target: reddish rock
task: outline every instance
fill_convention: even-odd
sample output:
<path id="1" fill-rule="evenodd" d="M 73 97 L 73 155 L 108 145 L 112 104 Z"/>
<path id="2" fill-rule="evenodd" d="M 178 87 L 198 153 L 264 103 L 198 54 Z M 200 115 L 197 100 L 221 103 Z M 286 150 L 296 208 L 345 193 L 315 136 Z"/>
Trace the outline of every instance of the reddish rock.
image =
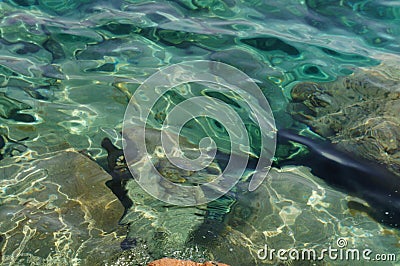
<path id="1" fill-rule="evenodd" d="M 157 260 L 152 262 L 147 265 L 150 266 L 229 266 L 229 265 L 221 263 L 213 262 L 197 263 L 192 261 L 182 260 L 173 259 L 167 258 L 162 258 L 164 259 Z"/>

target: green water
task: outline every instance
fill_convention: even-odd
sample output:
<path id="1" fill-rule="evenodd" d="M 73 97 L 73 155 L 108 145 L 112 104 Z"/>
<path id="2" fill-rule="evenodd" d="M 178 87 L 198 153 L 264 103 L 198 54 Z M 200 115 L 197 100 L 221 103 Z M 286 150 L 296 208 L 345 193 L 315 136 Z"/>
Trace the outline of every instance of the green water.
<path id="1" fill-rule="evenodd" d="M 103 138 L 108 137 L 120 147 L 124 112 L 133 93 L 147 78 L 162 67 L 185 61 L 205 59 L 226 63 L 239 69 L 253 78 L 269 101 L 278 127 L 288 127 L 299 124 L 286 112 L 292 87 L 301 81 L 329 82 L 350 74 L 360 67 L 372 67 L 378 65 L 383 55 L 396 59 L 400 52 L 400 1 L 342 1 L 327 0 L 243 1 L 235 0 L 213 1 L 184 0 L 166 1 L 140 1 L 10 0 L 0 2 L 0 134 L 10 139 L 1 151 L 4 161 L 2 167 L 7 167 L 11 159 L 29 165 L 29 161 L 50 152 L 72 149 L 82 151 L 103 165 L 107 153 L 100 145 Z M 121 222 L 125 225 L 130 224 L 128 236 L 144 240 L 129 254 L 142 254 L 142 262 L 166 256 L 198 259 L 215 259 L 233 265 L 263 265 L 268 262 L 254 259 L 254 251 L 266 244 L 274 248 L 311 247 L 322 248 L 335 242 L 337 238 L 344 237 L 354 246 L 360 248 L 368 246 L 376 252 L 399 254 L 400 237 L 398 231 L 386 228 L 363 214 L 352 214 L 346 203 L 348 195 L 331 188 L 305 170 L 296 169 L 277 174 L 255 194 L 238 192 L 222 206 L 223 212 L 230 209 L 232 200 L 238 202 L 227 222 L 230 230 L 222 232 L 218 241 L 223 244 L 197 246 L 186 241 L 187 236 L 203 222 L 204 208 L 185 208 L 169 207 L 146 195 L 130 181 L 127 186 L 129 193 L 135 204 L 127 213 Z M 206 134 L 214 134 L 223 150 L 227 136 L 218 124 L 205 119 L 188 124 L 183 133 L 193 144 Z M 257 126 L 247 115 L 250 109 L 239 101 L 230 105 L 237 106 L 250 134 L 253 152 L 258 153 Z M 164 98 L 157 107 L 165 113 L 175 104 L 190 96 L 174 92 Z M 9 183 L 1 184 L 0 204 L 8 207 L 6 199 L 11 195 L 8 189 Z M 40 254 L 28 255 L 22 252 L 20 264 L 28 264 L 26 257 L 36 258 L 36 265 L 44 264 Z M 0 247 L 5 253 L 0 256 L 6 262 L 18 253 L 8 254 L 7 241 L 1 241 Z M 4 239 L 10 238 L 9 227 L 0 222 L 0 233 Z M 77 250 L 70 249 L 48 257 L 47 263 L 52 266 L 52 258 Z M 13 180 L 16 174 L 3 171 L 2 180 Z M 110 248 L 110 261 L 119 256 L 115 246 Z M 229 103 L 232 94 L 214 96 Z M 201 94 L 202 90 L 193 86 L 193 94 Z M 329 259 L 326 264 L 341 264 Z M 395 265 L 392 261 L 381 265 Z M 280 179 L 292 180 L 283 183 Z"/>

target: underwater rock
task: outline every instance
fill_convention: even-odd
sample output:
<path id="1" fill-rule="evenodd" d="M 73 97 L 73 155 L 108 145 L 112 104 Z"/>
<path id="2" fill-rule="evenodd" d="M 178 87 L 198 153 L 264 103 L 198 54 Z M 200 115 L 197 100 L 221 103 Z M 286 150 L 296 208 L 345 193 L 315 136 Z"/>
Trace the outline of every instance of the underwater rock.
<path id="1" fill-rule="evenodd" d="M 38 14 L 33 14 L 16 9 L 4 8 L 2 16 L 2 21 L 1 36 L 7 41 L 13 43 L 17 42 L 21 40 L 28 40 L 33 43 L 37 44 L 41 43 L 46 40 L 46 35 L 41 26 L 47 24 L 46 19 Z"/>
<path id="2" fill-rule="evenodd" d="M 164 259 L 157 260 L 152 262 L 147 265 L 150 266 L 229 266 L 229 265 L 221 263 L 212 262 L 198 263 L 192 261 L 182 260 L 173 259 L 167 258 L 162 258 Z"/>
<path id="3" fill-rule="evenodd" d="M 381 57 L 382 63 L 378 66 L 370 68 L 359 68 L 351 76 L 339 77 L 337 81 L 324 83 L 305 82 L 296 84 L 291 91 L 292 102 L 289 109 L 294 118 L 308 125 L 321 135 L 328 138 L 340 148 L 371 160 L 376 160 L 387 165 L 394 172 L 400 176 L 400 71 L 400 59 Z"/>
<path id="4" fill-rule="evenodd" d="M 122 251 L 111 256 L 106 263 L 102 264 L 103 265 L 111 266 L 132 265 L 146 265 L 155 259 L 149 254 L 147 246 L 144 242 L 137 242 L 134 246 L 129 249 L 125 250 Z"/>
<path id="5" fill-rule="evenodd" d="M 365 202 L 357 198 L 351 197 L 342 192 L 332 189 L 321 179 L 312 175 L 309 168 L 303 167 L 286 166 L 281 169 L 272 168 L 266 181 L 254 191 L 248 192 L 246 183 L 237 183 L 238 190 L 235 203 L 226 217 L 225 221 L 226 229 L 218 234 L 216 241 L 204 244 L 208 251 L 213 254 L 213 259 L 232 265 L 293 265 L 336 265 L 342 265 L 343 261 L 335 261 L 326 256 L 321 260 L 311 260 L 291 259 L 286 252 L 286 259 L 279 260 L 276 255 L 276 251 L 280 249 L 289 250 L 296 249 L 300 252 L 304 249 L 314 249 L 319 255 L 322 249 L 331 247 L 336 249 L 338 239 L 346 239 L 347 247 L 362 250 L 367 247 L 377 253 L 381 252 L 392 253 L 400 255 L 397 245 L 400 238 L 399 230 L 384 228 L 363 212 L 350 209 L 350 204 L 357 201 L 359 205 L 368 206 Z M 275 249 L 275 255 L 266 256 L 263 250 L 267 246 L 270 252 Z M 393 247 L 388 249 L 388 245 Z"/>
<path id="6" fill-rule="evenodd" d="M 76 11 L 76 10 L 81 9 L 80 8 L 82 4 L 90 2 L 90 0 L 78 1 L 74 0 L 54 1 L 48 1 L 38 0 L 38 7 L 43 10 L 50 13 L 51 14 L 62 15 L 66 15 Z"/>
<path id="7" fill-rule="evenodd" d="M 43 48 L 50 52 L 52 56 L 52 62 L 59 60 L 61 60 L 65 58 L 65 53 L 62 44 L 61 44 L 52 38 L 50 36 L 43 44 Z"/>
<path id="8" fill-rule="evenodd" d="M 129 198 L 134 202 L 134 206 L 127 210 L 121 221 L 121 225 L 128 225 L 128 237 L 137 239 L 146 243 L 149 252 L 154 258 L 158 258 L 168 256 L 173 256 L 179 250 L 192 249 L 193 246 L 186 244 L 190 234 L 196 227 L 200 226 L 204 219 L 204 207 L 189 207 L 171 206 L 155 198 L 142 189 L 133 179 L 128 181 L 126 186 Z"/>
<path id="9" fill-rule="evenodd" d="M 262 38 L 258 38 L 242 39 L 241 41 L 246 44 L 256 48 L 262 51 L 280 51 L 287 54 L 291 56 L 297 56 L 300 54 L 299 50 L 285 42 L 277 38 L 272 37 L 264 38 L 266 37 Z"/>
<path id="10" fill-rule="evenodd" d="M 149 252 L 155 259 L 173 255 L 178 250 L 183 250 L 192 248 L 187 242 L 192 231 L 202 224 L 205 214 L 205 206 L 173 206 L 162 201 L 147 193 L 134 179 L 138 178 L 145 178 L 150 180 L 154 177 L 148 170 L 151 162 L 168 181 L 179 183 L 197 184 L 217 177 L 222 171 L 214 162 L 204 170 L 197 172 L 186 171 L 174 166 L 160 149 L 161 141 L 160 130 L 146 129 L 146 135 L 147 151 L 138 145 L 135 150 L 136 158 L 132 161 L 134 180 L 130 172 L 127 168 L 122 150 L 115 147 L 109 139 L 104 139 L 102 145 L 108 152 L 108 166 L 113 179 L 107 184 L 126 206 L 126 212 L 121 220 L 121 224 L 129 226 L 128 238 L 145 242 Z M 184 138 L 180 138 L 180 146 L 186 155 L 197 154 L 197 150 L 193 144 L 187 142 Z M 134 147 L 135 143 L 139 143 L 138 130 L 132 129 L 129 133 L 129 143 Z M 159 190 L 158 198 L 162 198 L 163 193 L 168 193 L 168 185 Z M 188 195 L 178 193 L 177 197 L 181 197 L 183 202 Z M 152 161 L 147 160 L 146 151 L 151 155 Z"/>
<path id="11" fill-rule="evenodd" d="M 367 160 L 339 150 L 329 142 L 308 138 L 297 134 L 289 130 L 279 130 L 278 134 L 280 142 L 290 141 L 299 143 L 308 147 L 308 153 L 298 158 L 282 163 L 285 164 L 293 164 L 294 160 L 298 164 L 310 167 L 313 174 L 323 179 L 327 183 L 348 193 L 366 200 L 371 208 L 366 212 L 379 222 L 396 228 L 400 227 L 400 181 L 399 177 L 387 169 L 384 165 L 380 164 L 375 161 Z"/>
<path id="12" fill-rule="evenodd" d="M 76 58 L 79 60 L 101 60 L 106 56 L 118 58 L 125 58 L 129 62 L 136 60 L 141 57 L 142 58 L 145 56 L 151 56 L 151 50 L 147 47 L 143 47 L 143 45 L 140 41 L 140 38 L 136 38 L 131 40 L 126 40 L 119 38 L 115 38 L 98 43 L 86 46 L 88 47 L 84 50 L 76 52 Z"/>
<path id="13" fill-rule="evenodd" d="M 16 141 L 11 139 L 5 135 L 1 136 L 0 134 L 0 160 L 4 158 L 5 157 L 9 157 L 18 156 L 25 152 L 27 152 L 28 148 L 25 144 L 22 143 L 28 138 L 26 138 Z"/>
<path id="14" fill-rule="evenodd" d="M 17 121 L 29 123 L 30 122 L 34 122 L 35 118 L 31 115 L 20 112 L 20 111 L 25 110 L 32 109 L 29 105 L 14 99 L 8 97 L 5 93 L 1 92 L 0 93 L 0 117 Z"/>
<path id="15" fill-rule="evenodd" d="M 0 244 L 2 252 L 2 264 L 9 265 L 25 264 L 34 265 L 68 265 L 75 263 L 81 265 L 90 265 L 101 264 L 112 254 L 120 251 L 120 243 L 124 237 L 123 227 L 119 226 L 118 222 L 123 212 L 122 205 L 104 183 L 111 178 L 104 170 L 88 157 L 76 152 L 67 150 L 43 155 L 36 160 L 21 162 L 17 159 L 7 158 L 1 161 L 0 170 L 0 185 L 2 189 L 0 193 L 0 216 L 3 217 L 0 222 L 0 234 L 4 239 Z"/>

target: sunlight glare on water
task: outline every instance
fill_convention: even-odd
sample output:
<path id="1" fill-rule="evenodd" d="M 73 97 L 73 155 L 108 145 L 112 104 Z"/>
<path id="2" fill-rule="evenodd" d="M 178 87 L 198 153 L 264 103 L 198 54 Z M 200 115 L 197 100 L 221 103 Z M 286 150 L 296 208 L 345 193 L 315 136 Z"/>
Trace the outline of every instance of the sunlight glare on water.
<path id="1" fill-rule="evenodd" d="M 121 261 L 130 260 L 132 265 L 146 265 L 149 261 L 166 256 L 200 261 L 214 259 L 232 265 L 262 265 L 279 263 L 257 259 L 257 251 L 266 244 L 273 248 L 291 248 L 312 247 L 318 249 L 335 244 L 339 237 L 347 238 L 349 246 L 360 249 L 368 247 L 376 253 L 394 253 L 399 257 L 400 234 L 398 230 L 378 223 L 364 212 L 368 204 L 328 185 L 301 166 L 281 169 L 273 168 L 269 178 L 253 194 L 244 188 L 251 171 L 230 193 L 211 204 L 184 208 L 169 206 L 149 196 L 131 179 L 123 183 L 133 204 L 126 212 L 113 212 L 111 216 L 95 217 L 98 212 L 84 205 L 96 202 L 93 198 L 76 195 L 74 191 L 91 192 L 86 186 L 94 186 L 93 193 L 106 194 L 98 204 L 99 209 L 120 211 L 117 198 L 104 185 L 111 178 L 95 164 L 105 166 L 107 153 L 100 145 L 105 136 L 122 148 L 121 134 L 125 110 L 136 89 L 161 68 L 188 61 L 209 60 L 228 64 L 244 72 L 258 85 L 269 102 L 278 128 L 310 126 L 317 129 L 320 134 L 342 144 L 344 149 L 391 166 L 393 171 L 399 170 L 398 104 L 399 80 L 396 70 L 400 61 L 400 5 L 398 1 L 302 0 L 267 1 L 257 0 L 156 1 L 140 0 L 95 1 L 91 0 L 2 0 L 0 6 L 0 158 L 0 261 L 15 265 L 93 265 L 123 265 Z M 179 86 L 165 94 L 152 111 L 154 123 L 162 122 L 173 107 L 188 98 L 200 95 L 216 98 L 238 112 L 249 133 L 252 159 L 260 154 L 260 128 L 252 117 L 253 110 L 235 93 L 212 92 L 212 87 L 192 83 Z M 207 134 L 216 137 L 219 150 L 225 152 L 230 148 L 229 136 L 220 123 L 202 117 L 188 122 L 182 130 L 182 142 L 190 152 L 199 151 L 192 147 Z M 154 152 L 151 159 L 173 182 L 198 182 L 208 180 L 221 172 L 224 157 L 200 173 L 177 170 L 158 153 Z M 215 222 L 216 244 L 194 243 L 192 238 L 208 220 Z M 329 85 L 317 87 L 304 86 L 293 94 L 292 88 L 301 82 L 312 82 Z M 314 262 L 319 265 L 340 265 L 344 262 L 329 260 Z M 36 249 L 44 238 L 51 252 Z M 278 149 L 277 158 L 289 157 L 287 150 Z M 133 243 L 130 250 L 121 251 L 120 244 Z M 261 107 L 254 101 L 254 108 L 262 113 Z M 73 185 L 80 177 L 87 182 Z M 86 178 L 92 175 L 98 176 L 100 181 Z M 354 265 L 364 265 L 362 261 L 353 261 Z M 62 161 L 69 162 L 70 168 L 66 168 Z M 31 174 L 36 168 L 43 172 Z M 304 262 L 285 261 L 299 265 Z M 296 152 L 305 153 L 301 146 Z M 40 209 L 41 218 L 34 211 Z M 376 117 L 368 117 L 376 111 Z"/>

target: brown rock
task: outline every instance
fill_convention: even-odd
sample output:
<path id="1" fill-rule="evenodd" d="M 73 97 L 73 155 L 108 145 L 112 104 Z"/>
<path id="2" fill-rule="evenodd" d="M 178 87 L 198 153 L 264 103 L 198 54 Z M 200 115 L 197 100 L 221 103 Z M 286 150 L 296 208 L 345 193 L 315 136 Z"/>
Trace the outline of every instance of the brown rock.
<path id="1" fill-rule="evenodd" d="M 229 266 L 229 265 L 221 263 L 213 262 L 197 263 L 192 261 L 182 260 L 173 259 L 167 258 L 162 258 L 164 259 L 157 260 L 152 262 L 147 265 L 150 266 Z"/>
<path id="2" fill-rule="evenodd" d="M 123 239 L 124 230 L 117 224 L 124 210 L 121 204 L 105 183 L 112 178 L 100 166 L 82 154 L 72 151 L 61 151 L 40 156 L 37 160 L 17 162 L 17 159 L 9 158 L 2 160 L 0 164 L 0 187 L 5 188 L 0 196 L 2 203 L 0 210 L 0 234 L 6 241 L 0 242 L 0 249 L 3 253 L 0 264 L 9 265 L 22 265 L 26 261 L 34 261 L 39 265 L 49 264 L 60 265 L 68 265 L 72 262 L 79 261 L 79 265 L 90 265 L 101 264 L 111 253 L 119 251 L 119 244 Z"/>
<path id="3" fill-rule="evenodd" d="M 396 57 L 390 58 L 380 56 L 381 64 L 374 67 L 356 69 L 352 75 L 340 77 L 335 81 L 318 83 L 308 82 L 302 82 L 295 85 L 291 92 L 292 102 L 287 107 L 294 118 L 310 126 L 315 132 L 337 144 L 338 148 L 355 154 L 370 160 L 375 160 L 387 165 L 394 173 L 400 175 L 400 103 L 399 95 L 400 83 L 400 58 Z"/>

